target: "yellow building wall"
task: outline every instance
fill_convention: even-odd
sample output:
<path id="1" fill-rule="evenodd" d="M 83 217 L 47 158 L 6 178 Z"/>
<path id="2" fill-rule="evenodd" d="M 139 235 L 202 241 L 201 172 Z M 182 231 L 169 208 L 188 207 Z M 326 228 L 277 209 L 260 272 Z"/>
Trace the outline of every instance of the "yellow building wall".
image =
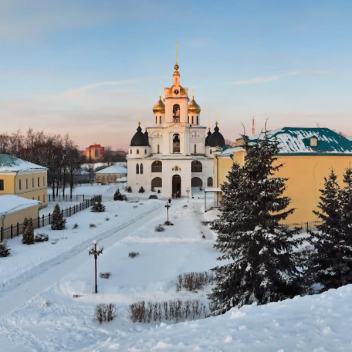
<path id="1" fill-rule="evenodd" d="M 0 195 L 11 194 L 17 195 L 27 199 L 31 199 L 38 200 L 42 203 L 42 207 L 47 206 L 47 170 L 41 172 L 23 173 L 6 173 L 0 174 L 0 179 L 4 180 L 4 191 L 0 191 Z M 39 187 L 38 184 L 38 176 L 39 178 Z"/>
<path id="2" fill-rule="evenodd" d="M 283 163 L 284 165 L 278 172 L 276 176 L 288 178 L 286 184 L 287 188 L 284 195 L 291 198 L 291 202 L 290 207 L 296 208 L 295 212 L 286 219 L 285 223 L 302 223 L 319 220 L 312 211 L 317 209 L 317 205 L 321 194 L 319 190 L 324 187 L 324 177 L 328 176 L 332 167 L 338 176 L 338 184 L 343 187 L 343 174 L 346 168 L 352 165 L 352 156 L 327 156 L 323 155 L 309 156 L 301 155 L 297 156 L 293 155 L 287 156 L 278 156 L 278 163 Z M 244 163 L 244 151 L 233 154 L 233 160 L 229 157 L 222 157 L 214 158 L 214 179 L 216 179 L 217 160 L 219 171 L 219 187 L 227 180 L 226 176 L 231 169 L 233 162 L 238 162 L 242 167 Z"/>
<path id="3" fill-rule="evenodd" d="M 0 216 L 0 227 L 9 228 L 12 224 L 15 228 L 19 222 L 19 224 L 23 223 L 25 217 L 34 219 L 38 218 L 39 212 L 39 205 L 34 205 L 34 206 L 15 212 L 8 214 L 5 216 Z M 8 232 L 5 232 L 5 234 L 4 238 L 9 238 L 10 236 Z"/>
<path id="4" fill-rule="evenodd" d="M 3 195 L 14 194 L 15 190 L 15 184 L 14 179 L 16 174 L 14 173 L 8 173 L 4 174 L 0 174 L 0 180 L 4 180 L 4 190 L 0 190 L 0 195 Z"/>

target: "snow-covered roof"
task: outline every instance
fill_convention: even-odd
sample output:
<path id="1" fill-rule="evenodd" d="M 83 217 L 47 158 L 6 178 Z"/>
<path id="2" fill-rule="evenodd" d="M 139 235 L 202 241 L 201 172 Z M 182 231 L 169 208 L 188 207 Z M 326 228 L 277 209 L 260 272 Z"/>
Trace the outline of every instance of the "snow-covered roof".
<path id="1" fill-rule="evenodd" d="M 107 163 L 99 162 L 95 163 L 86 163 L 81 165 L 81 166 L 83 169 L 87 169 L 91 167 L 95 170 L 96 169 L 102 167 L 108 167 Z M 127 166 L 127 163 L 125 162 L 117 162 L 113 164 L 116 165 L 123 167 Z"/>
<path id="2" fill-rule="evenodd" d="M 96 172 L 96 174 L 127 174 L 127 169 L 118 165 L 113 165 L 111 166 L 106 168 L 102 170 Z"/>
<path id="3" fill-rule="evenodd" d="M 0 173 L 3 172 L 13 172 L 38 171 L 42 171 L 46 170 L 46 168 L 35 164 L 12 156 L 7 154 L 0 154 Z"/>
<path id="4" fill-rule="evenodd" d="M 2 195 L 4 196 L 0 196 L 0 216 L 19 211 L 20 210 L 32 207 L 38 205 L 42 204 L 39 201 L 28 199 L 14 195 Z"/>
<path id="5" fill-rule="evenodd" d="M 307 128 L 285 127 L 280 129 L 268 132 L 269 138 L 273 140 L 276 138 L 279 142 L 280 154 L 352 154 L 352 141 L 327 128 Z M 264 134 L 261 134 L 249 138 L 253 141 L 263 138 Z M 317 146 L 311 146 L 311 137 L 317 137 Z"/>

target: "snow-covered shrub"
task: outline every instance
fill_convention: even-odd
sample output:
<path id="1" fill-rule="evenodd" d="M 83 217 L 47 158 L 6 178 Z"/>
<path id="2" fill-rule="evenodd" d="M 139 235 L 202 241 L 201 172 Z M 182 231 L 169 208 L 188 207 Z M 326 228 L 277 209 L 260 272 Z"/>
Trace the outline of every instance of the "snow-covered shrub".
<path id="1" fill-rule="evenodd" d="M 47 307 L 51 305 L 50 301 L 46 301 L 48 300 L 42 302 L 44 303 L 43 304 L 42 303 L 43 307 Z"/>
<path id="2" fill-rule="evenodd" d="M 104 219 L 107 221 L 109 221 L 111 219 L 107 217 L 107 218 Z"/>
<path id="3" fill-rule="evenodd" d="M 92 207 L 91 210 L 91 212 L 105 212 L 105 206 L 101 203 L 100 199 L 99 201 L 95 202 Z"/>
<path id="4" fill-rule="evenodd" d="M 189 291 L 193 291 L 201 289 L 205 286 L 214 282 L 215 282 L 215 277 L 213 273 L 211 272 L 190 272 L 188 273 L 181 274 L 177 277 L 176 282 L 176 291 L 180 291 L 181 289 L 185 289 Z"/>
<path id="5" fill-rule="evenodd" d="M 109 272 L 101 272 L 99 275 L 100 278 L 109 279 L 109 278 L 111 275 L 111 273 Z"/>
<path id="6" fill-rule="evenodd" d="M 177 322 L 182 321 L 203 318 L 207 317 L 208 313 L 208 308 L 199 300 L 187 300 L 183 302 L 179 299 L 178 299 L 168 301 L 158 302 L 147 301 L 149 302 L 141 301 L 129 305 L 131 322 L 140 322 L 149 323 L 152 321 L 173 321 Z"/>
<path id="7" fill-rule="evenodd" d="M 89 223 L 89 227 L 92 228 L 96 228 L 96 224 L 91 223 L 90 225 Z"/>
<path id="8" fill-rule="evenodd" d="M 6 242 L 0 242 L 0 257 L 6 257 L 10 255 L 10 247 L 9 249 Z"/>
<path id="9" fill-rule="evenodd" d="M 61 230 L 65 229 L 66 220 L 65 220 L 61 211 L 60 208 L 59 204 L 56 204 L 52 215 L 51 224 L 51 229 L 54 230 Z"/>
<path id="10" fill-rule="evenodd" d="M 129 255 L 130 258 L 135 258 L 133 257 L 139 256 L 139 252 L 130 252 Z"/>
<path id="11" fill-rule="evenodd" d="M 139 193 L 144 193 L 145 191 L 145 190 L 142 185 L 139 190 Z"/>
<path id="12" fill-rule="evenodd" d="M 161 225 L 159 225 L 155 227 L 155 231 L 157 232 L 161 232 L 165 231 L 165 228 Z"/>
<path id="13" fill-rule="evenodd" d="M 95 317 L 97 321 L 101 324 L 104 322 L 109 322 L 111 321 L 115 318 L 116 314 L 116 309 L 115 304 L 110 304 L 98 304 L 95 309 Z"/>
<path id="14" fill-rule="evenodd" d="M 128 186 L 126 190 L 128 193 L 132 193 L 132 189 L 131 186 Z"/>
<path id="15" fill-rule="evenodd" d="M 37 234 L 34 239 L 35 242 L 44 242 L 49 240 L 49 236 L 47 234 L 41 233 L 43 234 Z"/>
<path id="16" fill-rule="evenodd" d="M 165 221 L 164 225 L 169 226 L 173 226 L 174 224 L 173 223 L 169 221 Z"/>
<path id="17" fill-rule="evenodd" d="M 77 229 L 79 226 L 76 222 L 73 227 L 73 229 Z"/>
<path id="18" fill-rule="evenodd" d="M 24 229 L 22 237 L 22 243 L 25 244 L 29 245 L 34 244 L 34 228 L 32 218 L 26 219 L 26 217 L 24 223 L 26 223 L 26 227 Z"/>

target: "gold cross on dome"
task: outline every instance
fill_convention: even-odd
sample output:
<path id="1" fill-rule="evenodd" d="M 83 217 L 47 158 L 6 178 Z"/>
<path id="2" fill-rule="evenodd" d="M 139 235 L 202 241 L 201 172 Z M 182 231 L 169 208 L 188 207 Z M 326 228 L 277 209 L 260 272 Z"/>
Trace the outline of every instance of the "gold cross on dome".
<path id="1" fill-rule="evenodd" d="M 141 123 L 140 122 L 140 116 L 142 115 L 138 114 L 139 121 L 138 122 L 139 127 Z"/>

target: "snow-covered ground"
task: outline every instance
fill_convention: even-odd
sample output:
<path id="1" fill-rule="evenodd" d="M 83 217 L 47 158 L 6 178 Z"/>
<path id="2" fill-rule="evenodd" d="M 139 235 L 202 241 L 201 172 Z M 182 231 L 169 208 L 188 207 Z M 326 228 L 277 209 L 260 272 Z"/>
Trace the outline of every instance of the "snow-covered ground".
<path id="1" fill-rule="evenodd" d="M 206 271 L 218 264 L 216 259 L 219 254 L 213 247 L 215 236 L 201 221 L 214 219 L 216 211 L 204 213 L 204 202 L 200 193 L 193 199 L 172 200 L 169 217 L 175 226 L 166 226 L 164 232 L 155 232 L 155 227 L 167 220 L 163 200 L 144 200 L 139 203 L 105 202 L 107 213 L 95 214 L 85 211 L 68 219 L 68 228 L 65 232 L 54 232 L 44 229 L 40 230 L 60 239 L 54 246 L 50 243 L 40 243 L 29 247 L 22 245 L 18 239 L 9 242 L 12 251 L 11 256 L 0 261 L 0 278 L 3 283 L 0 288 L 0 351 L 22 352 L 43 351 L 53 352 L 64 351 L 98 352 L 109 351 L 204 351 L 283 352 L 296 351 L 333 352 L 352 351 L 352 285 L 329 291 L 321 295 L 303 297 L 263 306 L 246 306 L 240 309 L 234 309 L 222 316 L 178 323 L 160 322 L 134 324 L 130 321 L 128 308 L 131 303 L 141 300 L 163 301 L 178 298 L 182 299 L 197 298 L 206 303 L 206 294 L 210 287 L 195 293 L 182 290 L 176 293 L 175 282 L 177 275 L 192 271 Z M 97 239 L 105 248 L 98 260 L 98 272 L 111 272 L 110 280 L 98 279 L 99 294 L 94 294 L 94 259 L 88 256 L 86 249 L 93 239 Z M 117 316 L 114 321 L 101 325 L 94 320 L 94 310 L 97 303 L 114 303 L 118 308 Z M 141 254 L 133 259 L 127 255 L 133 250 Z M 88 223 L 96 223 L 98 228 L 90 229 Z M 80 224 L 77 230 L 71 229 L 74 223 Z M 46 300 L 51 304 L 43 305 Z"/>

